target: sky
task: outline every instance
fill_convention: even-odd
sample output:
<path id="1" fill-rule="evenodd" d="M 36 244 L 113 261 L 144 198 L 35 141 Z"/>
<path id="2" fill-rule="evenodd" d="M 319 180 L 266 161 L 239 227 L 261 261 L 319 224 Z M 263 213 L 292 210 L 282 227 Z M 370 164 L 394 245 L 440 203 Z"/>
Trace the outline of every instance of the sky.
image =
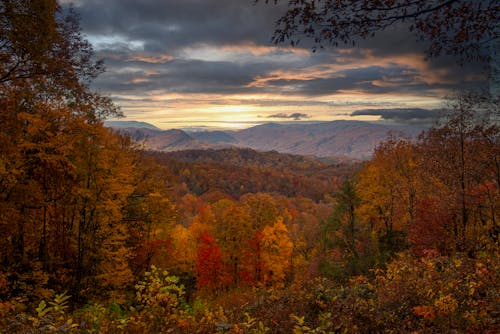
<path id="1" fill-rule="evenodd" d="M 461 67 L 452 59 L 444 57 L 427 61 L 424 54 L 425 43 L 421 43 L 402 26 L 393 27 L 371 39 L 362 41 L 355 48 L 326 48 L 313 53 L 309 41 L 302 41 L 297 48 L 285 44 L 277 46 L 271 43 L 275 22 L 286 8 L 262 3 L 254 4 L 252 0 L 65 0 L 62 5 L 72 4 L 81 17 L 82 32 L 92 44 L 98 57 L 104 59 L 107 71 L 96 79 L 91 88 L 111 97 L 122 110 L 128 120 L 146 121 L 162 129 L 175 128 L 243 128 L 267 122 L 285 121 L 291 122 L 329 121 L 338 119 L 395 121 L 402 122 L 428 122 L 443 105 L 443 98 L 459 88 L 479 86 L 484 80 L 474 65 Z"/>

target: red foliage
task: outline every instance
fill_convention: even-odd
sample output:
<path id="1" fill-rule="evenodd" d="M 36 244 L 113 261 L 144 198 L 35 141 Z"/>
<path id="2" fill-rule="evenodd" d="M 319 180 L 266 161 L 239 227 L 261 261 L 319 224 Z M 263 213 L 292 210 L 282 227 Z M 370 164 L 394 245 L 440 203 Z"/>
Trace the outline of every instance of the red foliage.
<path id="1" fill-rule="evenodd" d="M 257 283 L 262 282 L 263 278 L 264 266 L 262 258 L 262 244 L 263 233 L 260 231 L 255 231 L 252 239 L 248 241 L 248 245 L 244 252 L 244 257 L 245 261 L 244 266 L 245 269 L 241 272 L 241 277 L 243 281 L 253 285 Z"/>
<path id="2" fill-rule="evenodd" d="M 224 285 L 224 266 L 222 260 L 222 253 L 220 248 L 213 236 L 207 233 L 202 233 L 199 237 L 199 244 L 196 261 L 196 269 L 198 273 L 197 285 L 199 289 L 206 288 L 212 290 L 216 290 Z"/>
<path id="3" fill-rule="evenodd" d="M 436 199 L 426 199 L 418 202 L 417 207 L 416 218 L 413 225 L 409 229 L 409 240 L 412 245 L 412 249 L 418 256 L 424 256 L 430 252 L 428 251 L 437 251 L 442 254 L 447 252 L 447 246 L 445 241 L 450 239 L 447 237 L 446 222 L 450 221 L 449 212 L 448 214 Z"/>

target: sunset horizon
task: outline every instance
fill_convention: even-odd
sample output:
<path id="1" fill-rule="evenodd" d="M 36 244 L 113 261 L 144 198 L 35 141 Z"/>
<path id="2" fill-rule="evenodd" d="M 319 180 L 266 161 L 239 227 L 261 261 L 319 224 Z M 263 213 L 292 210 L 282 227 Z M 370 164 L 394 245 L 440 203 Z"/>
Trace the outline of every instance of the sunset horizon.
<path id="1" fill-rule="evenodd" d="M 127 120 L 145 121 L 163 129 L 216 124 L 216 127 L 241 128 L 270 121 L 292 120 L 294 114 L 304 115 L 299 120 L 326 121 L 341 119 L 376 120 L 376 115 L 351 115 L 356 111 L 370 109 L 416 109 L 436 110 L 443 108 L 443 98 L 461 89 L 484 86 L 485 73 L 478 62 L 465 63 L 463 67 L 451 56 L 427 60 L 423 51 L 428 43 L 417 39 L 401 25 L 378 33 L 372 39 L 358 41 L 354 47 L 326 47 L 313 52 L 311 43 L 306 40 L 294 47 L 284 44 L 276 45 L 271 42 L 275 22 L 286 6 L 271 6 L 246 0 L 234 1 L 174 1 L 142 3 L 115 1 L 76 0 L 62 2 L 66 8 L 71 4 L 80 15 L 83 34 L 95 48 L 97 58 L 104 59 L 106 71 L 92 84 L 92 88 L 109 97 L 121 108 Z"/>

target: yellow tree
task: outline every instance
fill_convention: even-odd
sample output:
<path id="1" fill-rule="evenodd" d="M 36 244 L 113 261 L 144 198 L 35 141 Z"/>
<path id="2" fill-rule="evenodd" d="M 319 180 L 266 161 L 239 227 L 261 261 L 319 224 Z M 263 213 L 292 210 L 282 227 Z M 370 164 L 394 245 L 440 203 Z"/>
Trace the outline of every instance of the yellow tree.
<path id="1" fill-rule="evenodd" d="M 241 197 L 240 202 L 247 206 L 247 209 L 250 214 L 251 226 L 251 237 L 246 248 L 244 258 L 246 270 L 244 274 L 244 279 L 249 282 L 254 283 L 263 281 L 262 239 L 263 235 L 261 230 L 266 226 L 271 226 L 279 218 L 279 210 L 276 202 L 270 194 L 262 193 L 258 193 L 256 194 L 247 194 Z"/>
<path id="2" fill-rule="evenodd" d="M 75 288 L 77 293 L 93 281 L 94 277 L 101 279 L 101 284 L 115 288 L 132 279 L 131 272 L 126 264 L 129 259 L 130 254 L 125 242 L 127 229 L 122 214 L 128 197 L 132 192 L 133 165 L 129 142 L 118 134 L 112 133 L 100 124 L 86 125 L 86 132 L 82 132 L 82 137 L 75 145 L 75 150 L 80 153 L 74 161 L 77 171 L 78 186 L 75 190 L 75 213 L 77 217 L 75 224 L 75 246 L 76 250 L 75 263 Z"/>
<path id="3" fill-rule="evenodd" d="M 252 236 L 251 218 L 245 207 L 228 200 L 221 200 L 214 204 L 214 210 L 216 213 L 216 219 L 215 223 L 216 229 L 216 242 L 220 245 L 227 271 L 231 277 L 232 285 L 238 287 L 243 270 L 242 266 L 244 257 L 244 252 L 247 245 Z"/>
<path id="4" fill-rule="evenodd" d="M 357 184 L 356 191 L 362 201 L 358 211 L 362 219 L 379 233 L 382 245 L 387 247 L 389 251 L 397 250 L 404 239 L 400 239 L 407 231 L 408 226 L 412 224 L 415 218 L 416 203 L 418 194 L 417 177 L 418 160 L 414 150 L 414 144 L 408 140 L 389 137 L 386 141 L 380 144 L 375 150 L 374 156 L 359 173 L 359 180 Z"/>
<path id="5" fill-rule="evenodd" d="M 293 249 L 294 246 L 288 230 L 281 217 L 280 216 L 273 225 L 264 227 L 262 240 L 262 254 L 264 269 L 264 281 L 276 284 L 283 284 L 290 273 Z"/>
<path id="6" fill-rule="evenodd" d="M 174 272 L 179 271 L 183 273 L 187 273 L 193 275 L 195 274 L 195 270 L 194 265 L 196 260 L 197 250 L 197 243 L 194 238 L 192 234 L 194 230 L 187 228 L 180 224 L 177 224 L 172 230 L 171 234 L 173 251 L 173 260 Z"/>
<path id="7" fill-rule="evenodd" d="M 279 210 L 276 202 L 273 197 L 269 194 L 265 193 L 260 193 L 254 194 L 248 193 L 250 194 L 243 195 L 240 200 L 241 203 L 247 205 L 250 213 L 251 211 L 252 228 L 255 230 L 259 230 L 268 225 L 272 225 L 276 220 L 279 215 Z"/>

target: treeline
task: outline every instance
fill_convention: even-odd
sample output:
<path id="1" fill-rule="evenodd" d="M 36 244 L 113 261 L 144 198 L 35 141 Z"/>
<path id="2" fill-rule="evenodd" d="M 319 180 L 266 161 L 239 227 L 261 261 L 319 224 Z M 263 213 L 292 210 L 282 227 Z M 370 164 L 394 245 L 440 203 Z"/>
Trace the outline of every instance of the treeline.
<path id="1" fill-rule="evenodd" d="M 361 165 L 357 161 L 321 162 L 316 159 L 273 152 L 259 152 L 249 149 L 234 149 L 210 150 L 192 150 L 168 153 L 156 152 L 148 152 L 144 153 L 162 164 L 166 165 L 177 178 L 180 184 L 185 186 L 187 191 L 197 196 L 208 196 L 217 190 L 234 198 L 238 198 L 247 193 L 253 193 L 264 192 L 282 195 L 288 197 L 306 197 L 318 202 L 335 193 L 344 179 Z"/>

